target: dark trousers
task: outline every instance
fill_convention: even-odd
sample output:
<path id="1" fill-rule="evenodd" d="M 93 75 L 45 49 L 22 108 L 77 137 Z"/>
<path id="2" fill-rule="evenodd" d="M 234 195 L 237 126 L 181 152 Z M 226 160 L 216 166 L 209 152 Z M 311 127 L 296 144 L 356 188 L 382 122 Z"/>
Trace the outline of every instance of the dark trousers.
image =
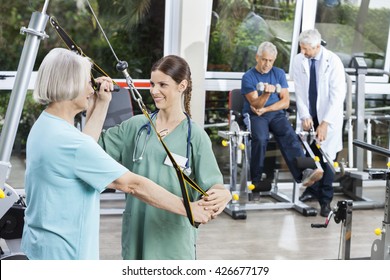
<path id="1" fill-rule="evenodd" d="M 264 169 L 264 162 L 270 134 L 271 132 L 280 148 L 283 157 L 290 171 L 297 182 L 300 182 L 302 178 L 302 173 L 300 169 L 296 167 L 296 157 L 305 157 L 305 155 L 301 143 L 298 137 L 286 116 L 285 112 L 281 110 L 281 111 L 267 113 L 261 116 L 251 115 L 251 163 L 250 170 L 252 182 L 259 182 Z"/>
<path id="2" fill-rule="evenodd" d="M 320 158 L 320 163 L 324 171 L 322 179 L 306 189 L 303 193 L 309 193 L 318 199 L 320 205 L 329 203 L 332 201 L 334 192 L 333 183 L 335 175 L 329 165 L 325 163 L 321 154 L 314 143 L 310 146 L 314 154 Z"/>
<path id="3" fill-rule="evenodd" d="M 328 164 L 324 162 L 323 158 L 314 141 L 310 146 L 314 154 L 320 158 L 320 163 L 324 171 L 322 179 L 306 189 L 303 194 L 309 193 L 318 199 L 320 205 L 329 203 L 332 201 L 334 192 L 333 185 L 334 178 L 335 176 L 332 170 Z M 318 126 L 318 122 L 317 117 L 313 119 L 315 130 Z"/>

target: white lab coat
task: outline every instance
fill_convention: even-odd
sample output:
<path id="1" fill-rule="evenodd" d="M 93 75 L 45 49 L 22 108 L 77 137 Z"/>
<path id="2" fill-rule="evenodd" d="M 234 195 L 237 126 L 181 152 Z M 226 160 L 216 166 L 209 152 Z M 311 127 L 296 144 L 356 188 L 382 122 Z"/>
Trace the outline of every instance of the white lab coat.
<path id="1" fill-rule="evenodd" d="M 346 92 L 345 70 L 342 62 L 338 56 L 332 52 L 321 46 L 322 50 L 322 57 L 318 64 L 317 89 L 318 87 L 317 110 L 317 115 L 319 123 L 323 121 L 329 122 L 326 140 L 321 143 L 322 149 L 334 160 L 337 153 L 343 148 L 342 137 L 342 131 L 344 111 L 344 103 Z M 309 108 L 309 76 L 310 72 L 308 59 L 301 53 L 294 57 L 293 66 L 293 73 L 292 77 L 294 81 L 297 110 L 297 131 L 301 131 L 301 120 L 305 119 L 310 117 Z"/>

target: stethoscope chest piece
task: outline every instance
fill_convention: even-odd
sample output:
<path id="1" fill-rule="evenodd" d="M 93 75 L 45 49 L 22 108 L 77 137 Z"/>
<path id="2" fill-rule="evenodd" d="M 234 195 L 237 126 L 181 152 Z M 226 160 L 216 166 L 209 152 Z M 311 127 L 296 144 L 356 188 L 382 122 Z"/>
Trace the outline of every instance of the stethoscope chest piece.
<path id="1" fill-rule="evenodd" d="M 151 134 L 151 126 L 150 122 L 147 123 L 141 126 L 136 135 L 135 142 L 135 146 L 133 152 L 133 162 L 139 162 L 143 160 L 143 157 L 145 152 L 146 146 Z M 191 172 L 191 168 L 189 166 L 189 161 L 191 142 L 191 121 L 189 116 L 185 112 L 185 114 L 187 118 L 188 125 L 187 140 L 186 155 L 187 161 L 184 167 L 183 166 L 183 171 L 187 176 L 192 173 Z M 153 113 L 152 114 L 150 118 L 151 119 L 152 119 L 157 115 L 158 111 L 157 111 Z M 140 143 L 140 141 L 144 140 L 142 144 L 142 141 L 140 146 L 139 148 Z"/>

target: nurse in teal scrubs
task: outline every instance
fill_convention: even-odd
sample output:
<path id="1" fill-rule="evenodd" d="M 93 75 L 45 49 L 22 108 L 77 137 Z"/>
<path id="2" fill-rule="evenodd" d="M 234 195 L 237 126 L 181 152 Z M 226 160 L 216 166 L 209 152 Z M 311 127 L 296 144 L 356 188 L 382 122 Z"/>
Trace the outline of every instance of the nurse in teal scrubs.
<path id="1" fill-rule="evenodd" d="M 210 208 L 214 211 L 214 217 L 221 213 L 231 198 L 231 193 L 223 186 L 223 178 L 214 155 L 210 139 L 204 129 L 190 119 L 190 102 L 192 91 L 192 85 L 190 68 L 185 60 L 178 56 L 170 55 L 161 59 L 153 65 L 151 72 L 151 87 L 150 91 L 157 109 L 152 115 L 152 120 L 161 137 L 178 164 L 183 168 L 184 172 L 198 184 L 209 195 L 203 199 L 214 202 Z M 198 229 L 192 226 L 186 217 L 153 207 L 127 194 L 122 226 L 122 259 L 196 259 L 196 242 Z M 102 133 L 99 143 L 108 154 L 132 171 L 148 178 L 167 189 L 171 193 L 181 196 L 181 190 L 175 169 L 167 158 L 167 154 L 145 115 L 137 115 Z M 188 192 L 191 201 L 200 200 L 201 196 L 197 191 L 190 188 Z"/>

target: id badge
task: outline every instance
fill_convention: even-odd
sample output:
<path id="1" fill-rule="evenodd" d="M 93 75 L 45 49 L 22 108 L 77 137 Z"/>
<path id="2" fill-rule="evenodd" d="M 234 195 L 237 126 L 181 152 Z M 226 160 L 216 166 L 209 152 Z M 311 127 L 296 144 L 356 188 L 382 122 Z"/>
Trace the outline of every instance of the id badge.
<path id="1" fill-rule="evenodd" d="M 187 176 L 191 174 L 191 168 L 186 168 L 186 165 L 188 160 L 187 158 L 177 154 L 173 153 L 171 153 L 172 156 L 176 162 L 181 168 Z M 169 166 L 173 166 L 173 165 L 169 157 L 167 156 L 164 162 L 164 164 Z"/>

